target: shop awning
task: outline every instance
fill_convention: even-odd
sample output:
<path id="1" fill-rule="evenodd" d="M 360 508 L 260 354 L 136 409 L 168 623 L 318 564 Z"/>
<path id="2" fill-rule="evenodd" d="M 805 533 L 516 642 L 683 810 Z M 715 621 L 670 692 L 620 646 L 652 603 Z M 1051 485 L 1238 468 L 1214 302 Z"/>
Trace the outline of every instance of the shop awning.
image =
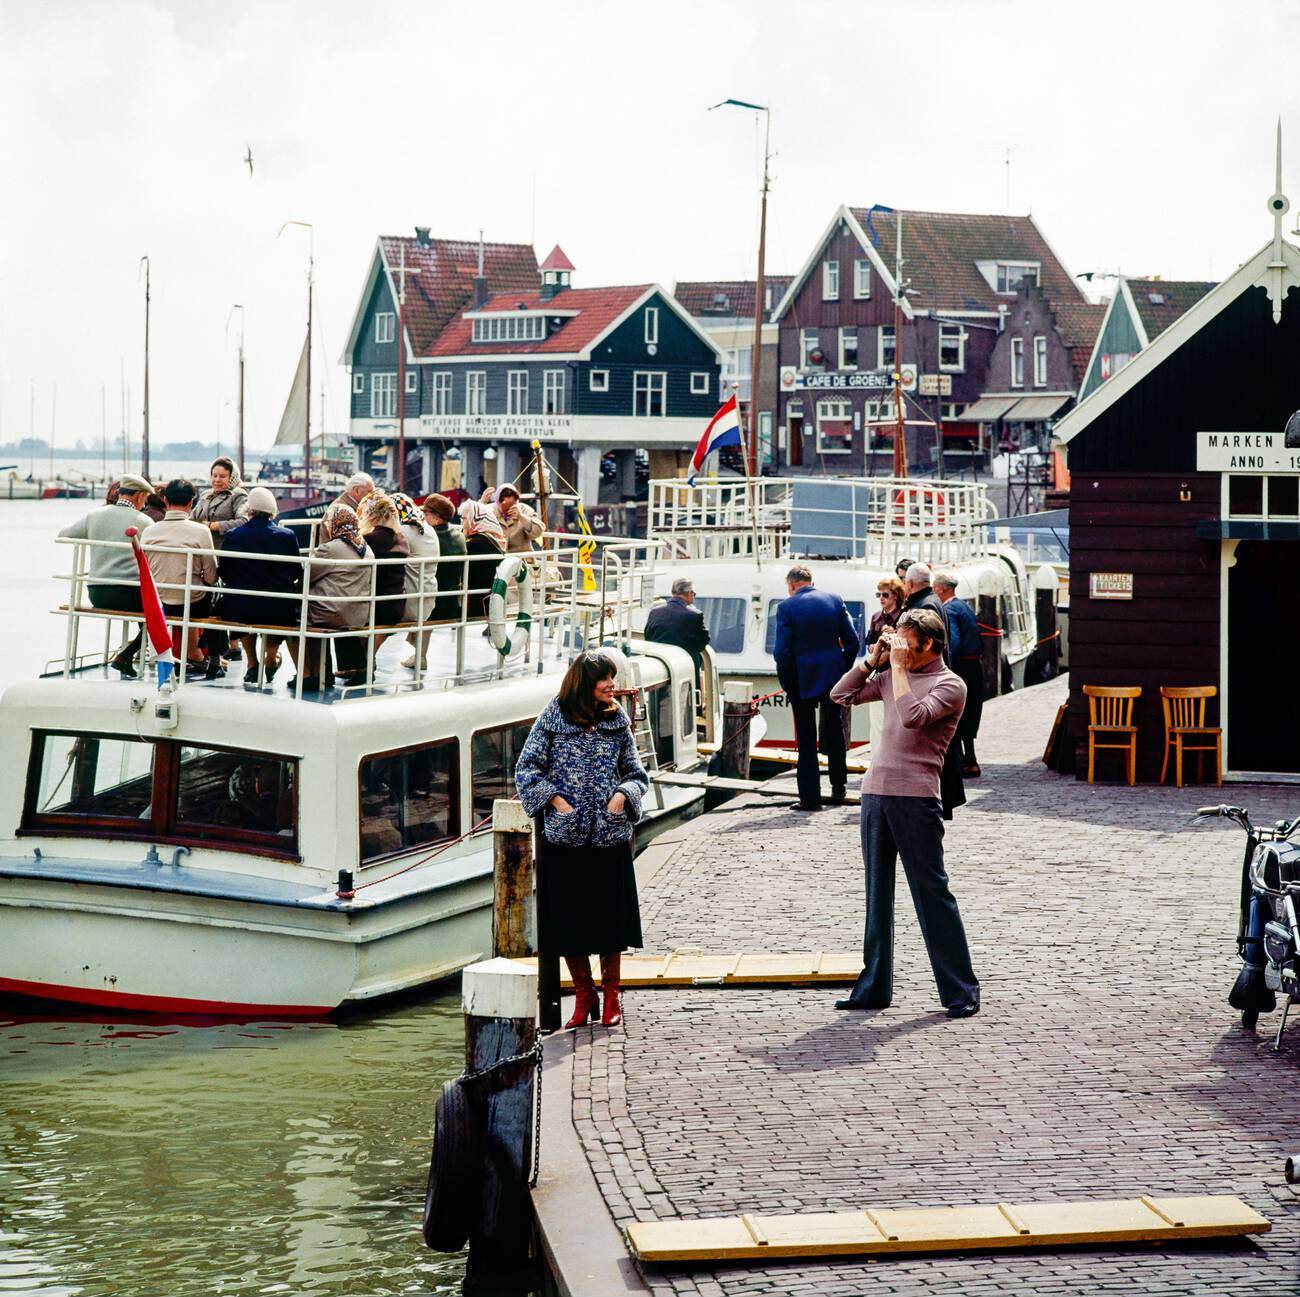
<path id="1" fill-rule="evenodd" d="M 1014 421 L 1039 421 L 1051 418 L 1074 398 L 1069 395 L 1056 394 L 1026 397 L 1019 400 L 1005 417 Z"/>
<path id="2" fill-rule="evenodd" d="M 1300 521 L 1229 519 L 1204 519 L 1197 524 L 1196 532 L 1199 537 L 1212 540 L 1243 540 L 1300 541 Z"/>
<path id="3" fill-rule="evenodd" d="M 973 421 L 992 422 L 1003 416 L 1022 399 L 1015 396 L 997 396 L 995 397 L 982 397 L 973 404 L 962 411 L 959 418 L 963 421 Z"/>

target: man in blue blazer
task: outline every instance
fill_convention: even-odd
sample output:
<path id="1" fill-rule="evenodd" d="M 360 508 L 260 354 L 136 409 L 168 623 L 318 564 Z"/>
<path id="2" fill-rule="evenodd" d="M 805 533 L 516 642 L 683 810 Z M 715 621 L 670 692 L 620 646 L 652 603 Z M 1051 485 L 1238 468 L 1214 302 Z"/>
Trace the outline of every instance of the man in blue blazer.
<path id="1" fill-rule="evenodd" d="M 822 806 L 818 760 L 818 746 L 827 759 L 833 802 L 843 802 L 847 783 L 845 743 L 840 706 L 829 699 L 830 690 L 857 658 L 858 633 L 840 596 L 815 589 L 809 568 L 795 565 L 786 575 L 789 596 L 777 607 L 774 652 L 779 682 L 787 695 L 793 717 L 798 749 L 797 778 L 799 800 L 794 807 L 806 811 L 818 811 Z"/>

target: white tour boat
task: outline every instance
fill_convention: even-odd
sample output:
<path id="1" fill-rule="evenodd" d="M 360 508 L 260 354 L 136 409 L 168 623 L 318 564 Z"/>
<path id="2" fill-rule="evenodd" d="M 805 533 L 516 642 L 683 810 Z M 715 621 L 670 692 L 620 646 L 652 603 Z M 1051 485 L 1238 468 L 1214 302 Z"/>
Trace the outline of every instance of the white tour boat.
<path id="1" fill-rule="evenodd" d="M 784 576 L 796 560 L 810 568 L 816 586 L 841 595 L 862 635 L 876 607 L 875 585 L 905 558 L 952 570 L 960 579 L 956 594 L 978 608 L 981 597 L 994 600 L 1001 658 L 998 683 L 1020 688 L 1026 661 L 1036 645 L 1033 579 L 1018 548 L 990 537 L 987 523 L 997 515 L 982 484 L 946 480 L 802 477 L 717 480 L 690 484 L 675 478 L 650 483 L 649 537 L 664 543 L 655 590 L 667 597 L 674 579 L 687 576 L 695 586 L 695 603 L 707 621 L 720 678 L 750 681 L 766 726 L 765 744 L 780 747 L 794 743 L 793 724 L 778 682 L 773 655 L 777 605 L 788 595 Z M 875 704 L 853 710 L 852 742 L 869 741 L 878 710 Z"/>
<path id="2" fill-rule="evenodd" d="M 365 685 L 311 696 L 257 680 L 188 681 L 159 692 L 148 676 L 122 681 L 105 667 L 121 616 L 91 611 L 82 592 L 91 542 L 74 541 L 67 655 L 58 675 L 10 686 L 0 699 L 0 763 L 8 775 L 0 795 L 0 991 L 144 1012 L 311 1016 L 444 978 L 489 953 L 492 895 L 491 806 L 494 798 L 511 797 L 515 756 L 575 651 L 602 644 L 615 654 L 646 765 L 689 770 L 698 765 L 694 667 L 684 651 L 632 640 L 631 619 L 652 598 L 654 546 L 551 534 L 548 550 L 525 565 L 512 556 L 497 569 L 520 601 L 513 626 L 502 623 L 506 599 L 494 596 L 490 625 L 470 617 L 434 631 L 430 671 L 416 675 L 395 665 L 405 648 L 400 636 L 382 649 Z M 640 838 L 701 809 L 701 791 L 652 782 Z M 103 652 L 81 652 L 95 621 L 103 628 Z M 292 636 L 328 638 L 334 633 L 305 629 L 306 611 Z"/>

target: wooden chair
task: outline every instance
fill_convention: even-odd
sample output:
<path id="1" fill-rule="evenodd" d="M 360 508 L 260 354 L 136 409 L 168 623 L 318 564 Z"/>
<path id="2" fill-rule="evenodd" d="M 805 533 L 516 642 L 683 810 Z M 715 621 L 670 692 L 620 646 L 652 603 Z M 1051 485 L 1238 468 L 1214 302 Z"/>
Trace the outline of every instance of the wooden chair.
<path id="1" fill-rule="evenodd" d="M 1088 783 L 1094 783 L 1095 755 L 1098 750 L 1118 750 L 1127 752 L 1127 780 L 1131 787 L 1135 782 L 1137 730 L 1132 721 L 1135 700 L 1143 693 L 1141 687 L 1102 687 L 1084 685 L 1083 690 L 1089 705 L 1088 746 Z M 1099 740 L 1116 738 L 1120 741 L 1104 742 Z"/>
<path id="2" fill-rule="evenodd" d="M 1205 725 L 1206 700 L 1217 695 L 1216 686 L 1161 687 L 1160 692 L 1164 717 L 1165 741 L 1160 783 L 1165 781 L 1171 750 L 1175 753 L 1176 786 L 1183 787 L 1183 756 L 1185 752 L 1196 752 L 1197 782 L 1203 782 L 1203 755 L 1210 752 L 1214 753 L 1216 784 L 1222 784 L 1222 729 Z"/>

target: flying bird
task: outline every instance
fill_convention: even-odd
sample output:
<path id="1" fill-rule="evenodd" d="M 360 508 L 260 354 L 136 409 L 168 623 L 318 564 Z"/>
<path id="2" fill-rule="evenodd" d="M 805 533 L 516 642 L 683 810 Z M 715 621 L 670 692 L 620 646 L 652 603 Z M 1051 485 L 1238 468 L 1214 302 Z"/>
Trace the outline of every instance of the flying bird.
<path id="1" fill-rule="evenodd" d="M 246 154 L 244 160 L 249 170 L 250 178 L 254 173 L 254 166 L 253 157 L 251 151 L 251 146 L 246 144 Z"/>

